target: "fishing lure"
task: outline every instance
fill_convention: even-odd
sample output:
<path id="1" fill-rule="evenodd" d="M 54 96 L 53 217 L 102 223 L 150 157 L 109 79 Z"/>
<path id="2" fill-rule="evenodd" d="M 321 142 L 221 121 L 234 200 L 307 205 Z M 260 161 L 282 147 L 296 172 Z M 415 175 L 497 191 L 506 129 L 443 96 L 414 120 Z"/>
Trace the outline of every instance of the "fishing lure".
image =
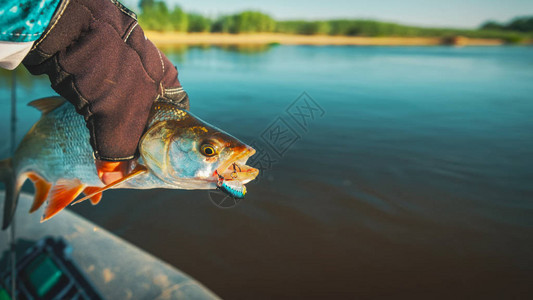
<path id="1" fill-rule="evenodd" d="M 217 185 L 218 189 L 219 189 L 228 195 L 236 199 L 243 199 L 246 193 L 246 189 L 245 185 L 238 180 L 227 180 L 222 176 L 218 174 L 218 178 Z M 233 164 L 234 172 L 231 174 L 232 178 L 236 178 L 237 175 L 236 166 L 237 165 Z"/>
<path id="2" fill-rule="evenodd" d="M 242 199 L 245 197 L 246 191 L 246 187 L 239 181 L 231 180 L 233 181 L 227 181 L 223 179 L 221 183 L 217 185 L 218 188 L 225 193 L 234 198 L 238 199 Z"/>

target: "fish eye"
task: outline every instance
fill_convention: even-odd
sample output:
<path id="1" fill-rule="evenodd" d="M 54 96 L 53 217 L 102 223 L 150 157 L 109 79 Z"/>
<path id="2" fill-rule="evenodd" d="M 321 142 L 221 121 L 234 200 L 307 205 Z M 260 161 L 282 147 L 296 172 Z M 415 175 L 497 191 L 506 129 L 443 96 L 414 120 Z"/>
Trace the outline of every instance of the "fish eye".
<path id="1" fill-rule="evenodd" d="M 215 149 L 213 145 L 209 144 L 202 144 L 200 148 L 200 152 L 205 156 L 209 157 L 213 156 L 217 154 Z"/>

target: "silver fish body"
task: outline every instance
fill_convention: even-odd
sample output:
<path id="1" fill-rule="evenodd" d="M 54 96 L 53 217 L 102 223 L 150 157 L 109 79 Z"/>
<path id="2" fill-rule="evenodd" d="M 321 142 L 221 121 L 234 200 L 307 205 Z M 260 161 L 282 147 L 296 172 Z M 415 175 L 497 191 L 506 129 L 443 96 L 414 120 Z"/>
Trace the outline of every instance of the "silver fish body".
<path id="1" fill-rule="evenodd" d="M 140 157 L 132 164 L 132 173 L 123 181 L 118 184 L 105 187 L 97 175 L 92 147 L 89 142 L 90 136 L 83 117 L 76 112 L 74 107 L 61 98 L 53 97 L 34 101 L 29 104 L 41 110 L 43 114 L 22 140 L 13 157 L 0 162 L 0 179 L 6 183 L 6 201 L 3 228 L 8 226 L 15 209 L 20 189 L 26 179 L 32 180 L 36 189 L 34 204 L 30 212 L 36 211 L 47 199 L 48 204 L 42 219 L 47 220 L 69 204 L 81 193 L 86 193 L 94 205 L 100 201 L 102 191 L 108 188 L 124 188 L 143 189 L 158 188 L 181 189 L 215 189 L 220 180 L 244 184 L 258 176 L 258 170 L 245 165 L 247 159 L 255 153 L 254 149 L 246 145 L 234 137 L 211 125 L 202 121 L 189 112 L 181 109 L 171 102 L 159 101 L 154 103 L 146 131 L 139 144 Z M 136 172 L 137 167 L 142 167 L 142 171 Z"/>
<path id="2" fill-rule="evenodd" d="M 104 186 L 97 174 L 92 150 L 89 140 L 90 136 L 83 117 L 77 113 L 71 104 L 65 102 L 51 112 L 44 114 L 40 120 L 36 122 L 20 143 L 13 157 L 13 168 L 18 179 L 24 172 L 37 171 L 49 182 L 54 182 L 63 178 L 76 178 L 90 186 Z"/>

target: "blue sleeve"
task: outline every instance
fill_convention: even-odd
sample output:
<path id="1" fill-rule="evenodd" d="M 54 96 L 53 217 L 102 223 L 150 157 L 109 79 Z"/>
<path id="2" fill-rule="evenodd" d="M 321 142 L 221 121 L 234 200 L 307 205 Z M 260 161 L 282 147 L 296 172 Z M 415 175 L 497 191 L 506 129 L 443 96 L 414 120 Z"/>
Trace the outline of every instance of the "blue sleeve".
<path id="1" fill-rule="evenodd" d="M 21 42 L 31 42 L 37 40 L 47 28 L 52 17 L 61 0 L 2 0 L 0 3 L 0 41 Z"/>

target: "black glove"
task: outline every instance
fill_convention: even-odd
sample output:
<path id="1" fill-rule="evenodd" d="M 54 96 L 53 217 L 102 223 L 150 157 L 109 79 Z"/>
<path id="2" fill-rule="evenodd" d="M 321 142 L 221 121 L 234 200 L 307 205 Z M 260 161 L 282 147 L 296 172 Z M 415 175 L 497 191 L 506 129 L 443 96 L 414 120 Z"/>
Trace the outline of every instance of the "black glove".
<path id="1" fill-rule="evenodd" d="M 185 109 L 189 109 L 189 101 L 177 78 L 177 70 L 165 56 L 144 36 L 144 32 L 137 23 L 135 14 L 114 0 L 63 0 L 50 23 L 49 27 L 35 45 L 23 62 L 27 69 L 33 74 L 48 74 L 52 88 L 75 106 L 78 112 L 84 116 L 91 136 L 90 141 L 97 159 L 111 161 L 129 160 L 135 157 L 139 140 L 145 128 L 152 104 L 159 97 L 170 99 Z"/>

